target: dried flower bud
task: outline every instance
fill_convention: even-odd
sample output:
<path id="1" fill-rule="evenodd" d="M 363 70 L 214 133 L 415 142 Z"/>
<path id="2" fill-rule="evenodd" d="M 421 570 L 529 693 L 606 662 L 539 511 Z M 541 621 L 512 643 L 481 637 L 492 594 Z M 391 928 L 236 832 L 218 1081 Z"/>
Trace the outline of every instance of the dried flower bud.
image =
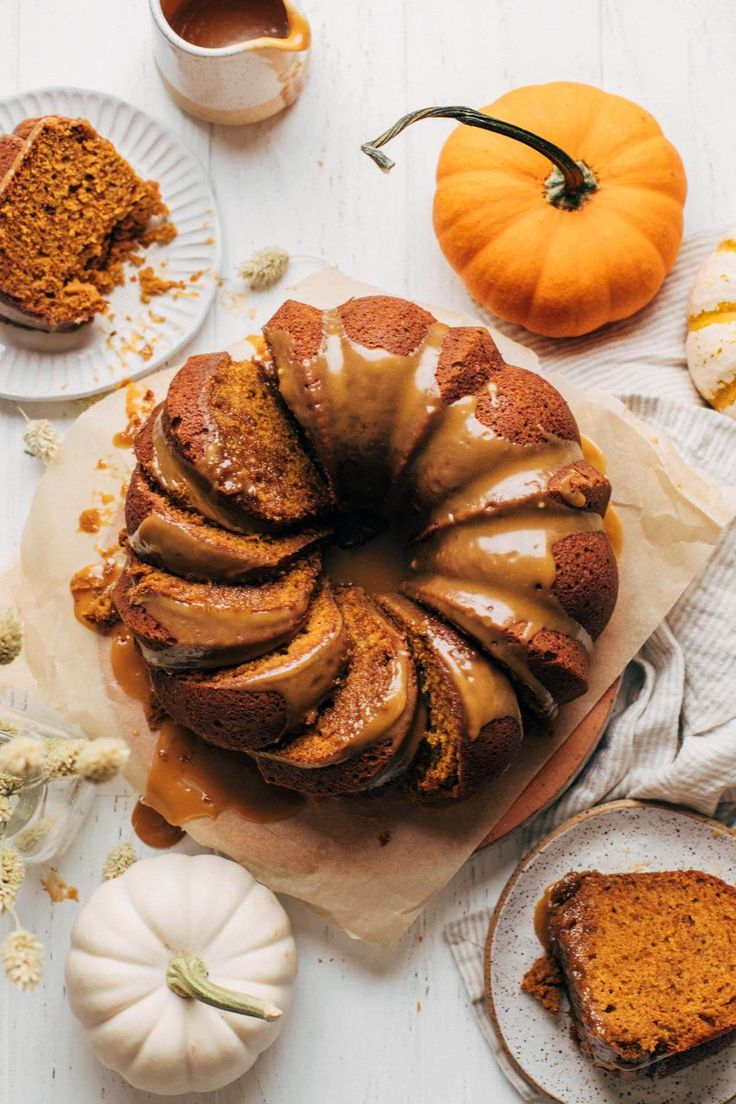
<path id="1" fill-rule="evenodd" d="M 25 868 L 22 858 L 16 849 L 12 847 L 4 847 L 0 852 L 0 914 L 6 911 L 14 905 L 19 890 L 25 877 Z"/>
<path id="2" fill-rule="evenodd" d="M 8 823 L 12 816 L 14 803 L 12 802 L 10 797 L 4 794 L 0 794 L 0 826 L 3 826 Z"/>
<path id="3" fill-rule="evenodd" d="M 21 653 L 23 641 L 23 631 L 20 621 L 10 609 L 0 613 L 0 664 L 9 664 Z"/>
<path id="4" fill-rule="evenodd" d="M 101 737 L 97 739 L 87 742 L 76 758 L 76 773 L 90 781 L 96 783 L 104 782 L 114 777 L 125 764 L 129 756 L 129 750 L 123 741 L 110 737 Z"/>
<path id="5" fill-rule="evenodd" d="M 23 438 L 26 453 L 46 463 L 53 459 L 58 451 L 61 439 L 57 431 L 51 423 L 45 419 L 31 420 L 21 411 L 27 423 Z"/>
<path id="6" fill-rule="evenodd" d="M 49 737 L 44 742 L 44 769 L 50 778 L 64 778 L 76 773 L 78 754 L 87 746 L 88 742 L 85 738 L 69 739 L 62 737 Z"/>
<path id="7" fill-rule="evenodd" d="M 10 796 L 17 792 L 22 786 L 22 778 L 8 772 L 0 769 L 0 795 L 5 796 Z"/>
<path id="8" fill-rule="evenodd" d="M 240 274 L 253 290 L 263 290 L 272 286 L 280 280 L 284 274 L 289 261 L 289 255 L 285 250 L 275 247 L 269 247 L 257 251 L 250 259 L 242 264 L 240 268 Z"/>
<path id="9" fill-rule="evenodd" d="M 21 778 L 36 771 L 41 767 L 43 759 L 43 746 L 41 741 L 27 735 L 16 735 L 0 746 L 0 770 Z"/>
<path id="10" fill-rule="evenodd" d="M 14 844 L 27 855 L 33 854 L 46 842 L 51 834 L 56 831 L 59 823 L 59 809 L 55 812 L 29 825 L 14 835 Z"/>
<path id="11" fill-rule="evenodd" d="M 22 929 L 17 929 L 6 936 L 0 949 L 4 968 L 8 978 L 19 990 L 26 991 L 33 988 L 39 983 L 42 974 L 44 953 L 42 944 L 32 933 Z"/>
<path id="12" fill-rule="evenodd" d="M 115 847 L 110 851 L 104 864 L 102 877 L 104 881 L 111 880 L 118 877 L 137 861 L 137 855 L 135 850 L 130 842 L 125 842 Z"/>

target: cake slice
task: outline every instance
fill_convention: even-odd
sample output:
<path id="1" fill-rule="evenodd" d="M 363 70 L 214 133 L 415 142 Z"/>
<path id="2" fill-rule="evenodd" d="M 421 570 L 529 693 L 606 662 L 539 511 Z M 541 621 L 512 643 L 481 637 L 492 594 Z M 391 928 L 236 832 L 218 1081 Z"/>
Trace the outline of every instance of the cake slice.
<path id="1" fill-rule="evenodd" d="M 157 182 L 141 180 L 108 140 L 102 138 L 86 120 L 47 116 L 23 122 L 13 134 L 0 137 L 0 316 L 22 326 L 49 331 L 74 329 L 105 308 L 104 294 L 123 281 L 122 263 L 135 254 L 141 244 L 146 244 L 152 218 L 167 214 Z M 176 232 L 169 225 L 154 232 L 169 238 Z"/>
<path id="2" fill-rule="evenodd" d="M 334 600 L 329 583 L 325 579 L 315 594 L 303 625 L 288 644 L 264 656 L 238 666 L 211 671 L 175 672 L 150 666 L 151 681 L 160 704 L 174 719 L 187 726 L 209 743 L 239 751 L 260 748 L 278 741 L 287 732 L 306 721 L 330 691 L 344 664 L 345 646 L 342 616 Z"/>
<path id="3" fill-rule="evenodd" d="M 404 637 L 360 587 L 344 586 L 334 592 L 344 623 L 347 652 L 347 669 L 313 723 L 302 728 L 284 745 L 257 753 L 258 766 L 266 781 L 311 794 L 326 796 L 374 788 L 397 776 L 410 763 L 422 734 L 421 720 L 416 725 L 417 685 L 412 659 Z"/>
<path id="4" fill-rule="evenodd" d="M 194 506 L 213 521 L 248 533 L 255 528 L 292 526 L 324 515 L 332 505 L 330 494 L 319 471 L 301 443 L 299 433 L 275 387 L 266 378 L 262 368 L 254 361 L 235 361 L 226 353 L 191 356 L 172 381 L 158 421 L 153 425 L 153 444 L 158 465 L 154 476 L 175 499 L 194 498 Z"/>
<path id="5" fill-rule="evenodd" d="M 604 874 L 597 872 L 571 873 L 549 889 L 542 935 L 560 969 L 570 999 L 581 1049 L 595 1065 L 624 1077 L 657 1077 L 681 1069 L 734 1040 L 736 1024 L 736 888 L 705 872 L 687 871 Z"/>
<path id="6" fill-rule="evenodd" d="M 521 721 L 516 696 L 507 678 L 449 626 L 400 595 L 378 596 L 377 601 L 405 633 L 419 674 L 419 684 L 426 710 L 426 729 L 416 755 L 405 776 L 406 787 L 423 802 L 438 802 L 466 797 L 505 770 L 518 752 L 521 742 Z"/>
<path id="7" fill-rule="evenodd" d="M 141 560 L 182 576 L 203 581 L 238 583 L 261 577 L 287 565 L 329 533 L 328 529 L 310 528 L 279 534 L 253 533 L 243 534 L 224 529 L 210 522 L 198 512 L 181 508 L 148 480 L 139 464 L 134 471 L 129 484 L 125 504 L 125 515 L 128 545 Z"/>
<path id="8" fill-rule="evenodd" d="M 155 666 L 177 669 L 220 667 L 246 661 L 290 640 L 304 621 L 320 572 L 321 556 L 314 551 L 263 584 L 241 585 L 191 582 L 144 563 L 131 553 L 113 591 L 113 599 L 121 619 L 134 635 L 147 662 Z"/>

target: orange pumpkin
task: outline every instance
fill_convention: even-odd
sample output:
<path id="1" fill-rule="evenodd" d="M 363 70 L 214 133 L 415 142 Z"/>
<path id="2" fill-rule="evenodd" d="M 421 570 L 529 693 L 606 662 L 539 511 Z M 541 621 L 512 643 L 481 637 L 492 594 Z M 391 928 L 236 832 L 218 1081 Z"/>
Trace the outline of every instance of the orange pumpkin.
<path id="1" fill-rule="evenodd" d="M 386 170 L 392 164 L 378 148 L 418 118 L 442 116 L 470 124 L 458 127 L 446 141 L 439 160 L 434 211 L 435 231 L 444 254 L 473 297 L 496 315 L 541 334 L 557 337 L 577 336 L 636 313 L 654 297 L 675 260 L 681 242 L 686 179 L 680 157 L 651 114 L 629 100 L 581 83 L 559 82 L 514 90 L 478 112 L 465 108 L 433 108 L 408 115 L 378 139 L 362 148 Z"/>

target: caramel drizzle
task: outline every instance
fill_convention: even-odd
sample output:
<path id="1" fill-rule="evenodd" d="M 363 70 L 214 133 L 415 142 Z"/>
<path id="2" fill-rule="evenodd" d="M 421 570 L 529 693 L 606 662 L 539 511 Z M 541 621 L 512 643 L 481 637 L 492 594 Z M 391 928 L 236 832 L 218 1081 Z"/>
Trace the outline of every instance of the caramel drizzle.
<path id="1" fill-rule="evenodd" d="M 204 527 L 182 523 L 162 514 L 152 513 L 144 518 L 134 533 L 128 535 L 128 544 L 138 556 L 148 562 L 153 558 L 166 565 L 167 569 L 176 574 L 227 582 L 237 581 L 247 569 L 243 556 L 222 542 L 208 541 L 204 533 L 200 532 Z"/>
<path id="2" fill-rule="evenodd" d="M 546 493 L 550 475 L 560 468 L 583 457 L 578 441 L 567 441 L 551 436 L 538 445 L 519 445 L 499 436 L 475 417 L 477 394 L 462 398 L 444 410 L 421 452 L 407 473 L 404 488 L 408 504 L 425 526 L 451 525 L 464 518 L 488 511 L 493 506 Z M 483 388 L 492 398 L 496 393 L 492 380 Z M 576 506 L 584 504 L 576 501 L 569 504 Z"/>
<path id="3" fill-rule="evenodd" d="M 216 485 L 222 462 L 218 442 L 208 449 L 201 471 L 185 461 L 167 441 L 162 424 L 162 411 L 154 421 L 152 434 L 153 442 L 152 470 L 156 481 L 176 501 L 193 508 L 218 525 L 233 532 L 248 534 L 264 532 L 264 527 L 253 517 L 225 502 Z"/>
<path id="4" fill-rule="evenodd" d="M 431 650 L 443 665 L 459 695 L 468 725 L 468 738 L 474 740 L 484 727 L 494 720 L 511 716 L 520 722 L 518 700 L 507 678 L 478 653 L 463 645 L 455 644 L 440 633 L 433 632 L 432 620 L 414 603 L 399 595 L 390 594 L 381 601 L 389 610 L 395 612 L 402 622 L 421 637 L 428 637 Z"/>
<path id="5" fill-rule="evenodd" d="M 406 357 L 360 346 L 346 335 L 338 310 L 324 311 L 324 334 L 322 351 L 309 362 L 299 362 L 290 355 L 290 337 L 276 334 L 271 337 L 282 395 L 313 444 L 339 498 L 355 502 L 368 494 L 379 501 L 397 478 L 443 403 L 435 376 L 442 346 L 449 327 L 435 322 L 415 351 Z"/>

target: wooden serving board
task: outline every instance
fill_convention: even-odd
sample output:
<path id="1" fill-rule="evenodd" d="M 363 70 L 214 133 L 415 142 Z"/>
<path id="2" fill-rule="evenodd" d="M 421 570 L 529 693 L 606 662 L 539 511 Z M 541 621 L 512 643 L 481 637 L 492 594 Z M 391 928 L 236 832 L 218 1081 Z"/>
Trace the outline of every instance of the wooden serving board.
<path id="1" fill-rule="evenodd" d="M 525 824 L 563 793 L 583 768 L 601 739 L 615 701 L 621 682 L 620 676 L 602 696 L 565 741 L 539 771 L 501 818 L 479 846 L 478 850 L 499 841 Z"/>

